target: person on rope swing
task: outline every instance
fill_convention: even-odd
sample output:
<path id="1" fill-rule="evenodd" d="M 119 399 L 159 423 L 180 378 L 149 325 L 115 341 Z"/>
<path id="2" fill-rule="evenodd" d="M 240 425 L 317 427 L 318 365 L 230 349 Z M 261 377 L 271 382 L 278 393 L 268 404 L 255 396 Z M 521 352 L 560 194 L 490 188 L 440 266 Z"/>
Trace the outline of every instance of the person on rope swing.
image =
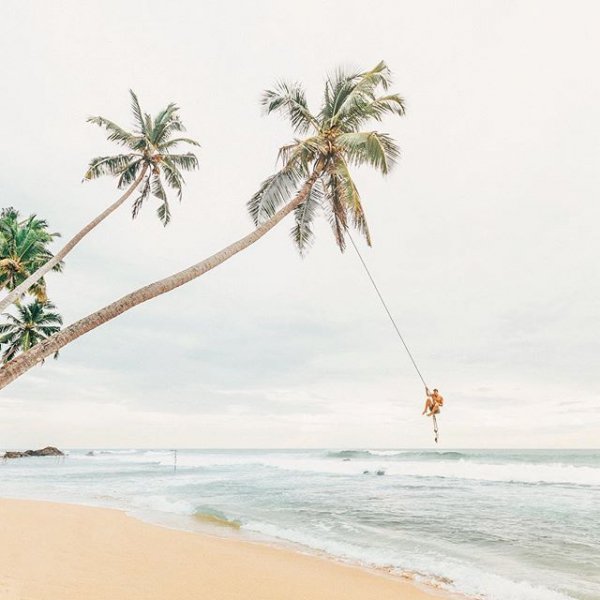
<path id="1" fill-rule="evenodd" d="M 438 389 L 434 389 L 431 393 L 426 386 L 426 393 L 427 397 L 424 409 L 422 415 L 432 416 L 440 413 L 440 409 L 444 403 L 444 399 L 439 393 Z"/>

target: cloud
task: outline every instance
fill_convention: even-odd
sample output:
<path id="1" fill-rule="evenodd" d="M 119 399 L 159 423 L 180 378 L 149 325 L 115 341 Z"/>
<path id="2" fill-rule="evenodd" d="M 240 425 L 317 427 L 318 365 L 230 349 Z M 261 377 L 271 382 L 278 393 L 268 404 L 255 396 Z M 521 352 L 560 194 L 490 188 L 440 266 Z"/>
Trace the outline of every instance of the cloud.
<path id="1" fill-rule="evenodd" d="M 0 148 L 0 187 L 4 203 L 46 217 L 66 238 L 116 197 L 115 185 L 109 180 L 80 184 L 89 157 L 114 150 L 99 130 L 84 123 L 88 114 L 102 114 L 126 125 L 130 121 L 127 90 L 132 87 L 150 112 L 174 99 L 191 134 L 202 142 L 199 172 L 189 175 L 182 205 L 175 204 L 172 225 L 162 228 L 150 204 L 134 222 L 126 207 L 100 226 L 69 257 L 65 274 L 48 276 L 52 297 L 69 323 L 136 288 L 204 258 L 251 229 L 244 203 L 273 169 L 277 148 L 294 135 L 283 121 L 259 115 L 260 91 L 281 77 L 306 82 L 310 102 L 319 102 L 324 73 L 342 63 L 366 67 L 384 58 L 395 70 L 395 88 L 408 98 L 408 116 L 381 125 L 401 143 L 403 154 L 397 170 L 384 180 L 365 169 L 356 173 L 375 243 L 363 253 L 429 383 L 440 387 L 449 401 L 443 415 L 443 444 L 455 446 L 597 446 L 600 383 L 597 366 L 600 280 L 597 274 L 599 205 L 596 167 L 599 82 L 590 76 L 598 50 L 595 7 L 549 4 L 541 17 L 533 4 L 399 4 L 390 0 L 381 4 L 386 20 L 352 0 L 342 14 L 334 3 L 320 3 L 318 21 L 289 20 L 284 6 L 272 1 L 256 5 L 179 3 L 177 11 L 139 11 L 135 6 L 109 1 L 101 15 L 80 3 L 10 5 L 0 25 L 0 52 L 11 64 L 4 77 L 5 143 Z M 18 447 L 49 442 L 70 446 L 430 446 L 430 424 L 419 416 L 424 392 L 354 254 L 337 252 L 326 222 L 318 223 L 316 247 L 301 261 L 289 240 L 287 222 L 251 248 L 194 283 L 136 308 L 65 348 L 59 361 L 34 369 L 1 393 L 0 436 Z M 338 25 L 335 47 L 321 51 L 333 18 Z M 121 57 L 143 56 L 149 70 Z"/>

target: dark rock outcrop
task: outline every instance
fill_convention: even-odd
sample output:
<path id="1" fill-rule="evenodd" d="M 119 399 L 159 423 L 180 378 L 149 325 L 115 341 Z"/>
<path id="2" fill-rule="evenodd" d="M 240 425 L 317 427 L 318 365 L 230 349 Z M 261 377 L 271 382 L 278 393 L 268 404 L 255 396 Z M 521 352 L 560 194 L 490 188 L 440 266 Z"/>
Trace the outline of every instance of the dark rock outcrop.
<path id="1" fill-rule="evenodd" d="M 49 446 L 39 450 L 31 451 L 31 456 L 64 456 L 64 453 L 56 447 Z"/>
<path id="2" fill-rule="evenodd" d="M 24 454 L 23 452 L 19 452 L 7 451 L 2 458 L 7 459 L 19 458 L 23 456 Z"/>
<path id="3" fill-rule="evenodd" d="M 64 453 L 55 447 L 50 446 L 37 450 L 27 450 L 23 452 L 17 451 L 7 451 L 2 458 L 6 459 L 10 459 L 26 457 L 35 456 L 35 457 L 42 456 L 64 456 Z"/>

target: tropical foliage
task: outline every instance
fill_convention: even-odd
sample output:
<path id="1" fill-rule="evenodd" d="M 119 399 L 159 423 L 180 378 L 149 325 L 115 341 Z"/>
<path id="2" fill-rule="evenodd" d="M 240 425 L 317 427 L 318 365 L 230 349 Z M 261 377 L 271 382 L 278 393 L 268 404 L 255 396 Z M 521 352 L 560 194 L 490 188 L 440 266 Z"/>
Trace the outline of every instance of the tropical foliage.
<path id="1" fill-rule="evenodd" d="M 147 113 L 143 113 L 135 93 L 130 90 L 132 111 L 134 118 L 134 129 L 130 131 L 101 116 L 90 117 L 87 121 L 106 129 L 109 139 L 127 148 L 127 152 L 122 154 L 96 157 L 90 163 L 83 179 L 90 180 L 105 175 L 112 175 L 118 178 L 118 188 L 122 189 L 132 184 L 144 169 L 145 173 L 139 195 L 134 201 L 131 215 L 135 218 L 143 204 L 151 195 L 160 201 L 157 214 L 163 224 L 167 225 L 171 217 L 169 204 L 165 186 L 175 190 L 177 197 L 181 201 L 184 182 L 182 171 L 189 171 L 198 168 L 198 159 L 192 152 L 180 153 L 174 152 L 180 144 L 199 145 L 196 141 L 185 137 L 172 137 L 177 133 L 186 131 L 178 115 L 179 108 L 172 102 L 153 118 Z"/>
<path id="2" fill-rule="evenodd" d="M 35 271 L 53 257 L 48 247 L 52 241 L 61 234 L 48 232 L 48 222 L 33 215 L 25 219 L 21 219 L 18 211 L 12 208 L 5 208 L 0 213 L 0 290 L 13 290 L 22 283 Z M 47 301 L 47 294 L 45 281 L 42 277 L 27 290 L 38 300 L 42 302 Z M 58 263 L 53 270 L 62 271 L 62 263 Z"/>
<path id="3" fill-rule="evenodd" d="M 198 163 L 196 157 L 191 153 L 178 154 L 173 152 L 180 143 L 198 145 L 194 140 L 180 137 L 174 139 L 173 134 L 185 130 L 178 116 L 178 107 L 171 103 L 154 118 L 142 112 L 137 97 L 130 91 L 136 127 L 132 133 L 103 117 L 91 117 L 89 121 L 105 128 L 109 132 L 108 139 L 125 146 L 130 151 L 125 154 L 98 157 L 92 160 L 84 178 L 89 180 L 105 175 L 112 175 L 118 178 L 118 188 L 127 188 L 122 195 L 73 236 L 55 255 L 40 266 L 15 288 L 0 300 L 0 311 L 5 310 L 60 263 L 87 235 L 125 202 L 138 188 L 140 192 L 133 205 L 133 217 L 137 215 L 143 203 L 151 194 L 159 199 L 158 216 L 165 225 L 170 221 L 170 211 L 163 178 L 167 186 L 175 189 L 180 200 L 184 181 L 181 170 L 195 169 Z"/>
<path id="4" fill-rule="evenodd" d="M 364 129 L 369 121 L 381 121 L 386 114 L 403 115 L 405 110 L 404 100 L 397 94 L 387 92 L 391 82 L 389 68 L 382 61 L 371 71 L 351 73 L 339 70 L 327 78 L 322 102 L 318 112 L 314 113 L 309 109 L 304 88 L 296 83 L 281 82 L 274 88 L 265 92 L 262 102 L 268 114 L 275 112 L 283 113 L 289 120 L 298 137 L 291 143 L 280 148 L 278 158 L 282 168 L 263 182 L 260 188 L 247 205 L 256 226 L 272 217 L 280 206 L 288 202 L 314 172 L 319 175 L 307 199 L 295 209 L 295 223 L 291 235 L 301 254 L 306 251 L 313 239 L 313 222 L 320 209 L 324 211 L 332 227 L 337 245 L 343 252 L 346 242 L 345 237 L 350 226 L 356 228 L 371 245 L 371 239 L 360 195 L 351 173 L 351 166 L 369 165 L 385 175 L 389 172 L 399 154 L 398 146 L 388 134 Z"/>
<path id="5" fill-rule="evenodd" d="M 312 223 L 320 208 L 328 215 L 338 245 L 343 251 L 350 227 L 354 226 L 370 242 L 370 236 L 360 196 L 350 171 L 353 166 L 370 165 L 386 175 L 399 155 L 398 147 L 388 134 L 364 129 L 369 120 L 380 121 L 387 114 L 404 115 L 404 102 L 398 94 L 388 93 L 391 75 L 383 61 L 370 71 L 355 73 L 337 72 L 326 80 L 324 97 L 318 114 L 310 112 L 303 89 L 297 84 L 279 84 L 275 89 L 266 92 L 263 101 L 267 113 L 282 112 L 289 118 L 298 138 L 280 150 L 281 169 L 264 182 L 247 205 L 256 226 L 254 230 L 206 258 L 184 269 L 137 289 L 66 327 L 9 362 L 0 369 L 0 389 L 5 387 L 35 365 L 73 341 L 137 306 L 180 287 L 214 269 L 258 241 L 291 213 L 295 213 L 296 223 L 292 233 L 297 246 L 303 253 L 312 241 Z M 108 128 L 111 138 L 136 150 L 131 154 L 96 159 L 90 169 L 89 178 L 105 174 L 114 174 L 128 182 L 139 171 L 137 181 L 144 177 L 147 169 L 162 169 L 169 164 L 169 157 L 159 153 L 146 132 L 154 130 L 166 118 L 159 115 L 153 120 L 142 114 L 133 94 L 138 129 L 132 135 L 98 117 L 94 121 Z M 155 140 L 162 139 L 160 135 L 152 134 Z M 172 144 L 183 139 L 169 140 Z"/>
<path id="6" fill-rule="evenodd" d="M 0 350 L 2 354 L 2 361 L 6 363 L 11 360 L 20 352 L 25 352 L 37 344 L 59 331 L 62 323 L 62 317 L 55 311 L 55 307 L 52 303 L 35 300 L 29 303 L 17 306 L 17 315 L 3 314 L 7 322 L 0 325 Z M 58 351 L 53 357 L 58 358 Z"/>

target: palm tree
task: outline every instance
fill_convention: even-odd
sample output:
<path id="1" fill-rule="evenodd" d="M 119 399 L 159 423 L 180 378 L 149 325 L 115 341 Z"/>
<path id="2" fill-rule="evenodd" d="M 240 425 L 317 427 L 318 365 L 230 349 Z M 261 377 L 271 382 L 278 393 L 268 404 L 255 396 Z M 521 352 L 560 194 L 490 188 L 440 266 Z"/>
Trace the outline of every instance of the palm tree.
<path id="1" fill-rule="evenodd" d="M 289 214 L 295 211 L 296 221 L 293 238 L 302 250 L 311 238 L 310 224 L 316 208 L 322 206 L 330 212 L 330 218 L 338 245 L 343 248 L 349 220 L 370 240 L 359 196 L 349 172 L 349 165 L 367 163 L 387 174 L 398 154 L 397 147 L 387 135 L 374 132 L 363 132 L 358 129 L 370 119 L 378 121 L 387 113 L 401 115 L 405 112 L 402 99 L 394 94 L 378 95 L 380 89 L 386 90 L 390 83 L 389 69 L 381 62 L 372 71 L 346 74 L 340 71 L 326 80 L 324 104 L 316 117 L 308 111 L 304 95 L 299 86 L 286 86 L 265 94 L 266 111 L 285 110 L 297 132 L 312 128 L 313 136 L 296 141 L 279 152 L 284 164 L 280 171 L 265 181 L 249 203 L 250 212 L 257 226 L 252 232 L 209 257 L 179 272 L 141 288 L 70 325 L 0 369 L 0 390 L 43 359 L 86 333 L 109 321 L 137 305 L 182 286 L 216 267 L 259 240 Z"/>
<path id="2" fill-rule="evenodd" d="M 18 211 L 11 207 L 3 209 L 0 213 L 0 289 L 13 290 L 25 281 L 29 276 L 53 257 L 47 246 L 61 234 L 48 232 L 48 222 L 38 218 L 34 215 L 30 215 L 27 219 L 21 220 Z M 25 291 L 33 295 L 42 302 L 47 300 L 45 280 L 41 278 Z M 62 263 L 60 262 L 53 266 L 54 271 L 62 271 Z M 17 297 L 16 302 L 21 298 Z"/>
<path id="3" fill-rule="evenodd" d="M 110 156 L 100 156 L 91 161 L 83 181 L 106 175 L 117 177 L 117 188 L 126 190 L 123 195 L 78 232 L 55 256 L 43 264 L 0 301 L 0 311 L 4 310 L 58 264 L 82 239 L 128 199 L 139 186 L 140 192 L 133 204 L 132 217 L 136 217 L 144 202 L 152 195 L 159 200 L 157 215 L 165 226 L 170 220 L 170 211 L 165 186 L 174 190 L 181 201 L 184 182 L 182 171 L 197 169 L 198 163 L 196 156 L 192 153 L 173 153 L 181 143 L 199 146 L 196 141 L 183 137 L 172 137 L 175 133 L 186 131 L 178 115 L 179 108 L 172 102 L 154 117 L 142 112 L 137 96 L 130 90 L 132 111 L 135 123 L 133 131 L 128 131 L 104 117 L 91 117 L 87 121 L 106 129 L 110 141 L 116 142 L 127 149 L 127 153 Z"/>
<path id="4" fill-rule="evenodd" d="M 19 351 L 26 352 L 59 331 L 62 323 L 62 318 L 57 312 L 51 312 L 56 308 L 52 303 L 35 300 L 27 304 L 16 307 L 19 315 L 15 316 L 7 313 L 3 315 L 9 322 L 0 325 L 0 350 L 2 350 L 2 362 L 6 363 L 11 361 Z M 58 358 L 58 350 L 53 355 Z"/>
<path id="5" fill-rule="evenodd" d="M 367 73 L 346 74 L 340 70 L 326 81 L 324 99 L 319 112 L 313 115 L 307 104 L 305 90 L 298 84 L 279 83 L 273 90 L 265 91 L 263 103 L 267 113 L 280 112 L 289 118 L 295 133 L 304 136 L 279 149 L 279 158 L 282 164 L 280 171 L 265 180 L 247 205 L 256 226 L 271 218 L 282 204 L 289 202 L 300 184 L 306 181 L 312 172 L 318 175 L 306 200 L 295 208 L 295 223 L 291 235 L 302 255 L 313 240 L 312 222 L 320 209 L 325 213 L 332 227 L 336 242 L 342 252 L 345 248 L 345 236 L 350 224 L 360 232 L 371 246 L 371 239 L 360 196 L 351 174 L 350 166 L 369 165 L 386 175 L 399 155 L 398 147 L 389 135 L 375 131 L 362 131 L 362 127 L 370 120 L 380 121 L 385 114 L 404 115 L 404 100 L 397 94 L 376 95 L 379 89 L 388 90 L 391 74 L 383 61 Z"/>

